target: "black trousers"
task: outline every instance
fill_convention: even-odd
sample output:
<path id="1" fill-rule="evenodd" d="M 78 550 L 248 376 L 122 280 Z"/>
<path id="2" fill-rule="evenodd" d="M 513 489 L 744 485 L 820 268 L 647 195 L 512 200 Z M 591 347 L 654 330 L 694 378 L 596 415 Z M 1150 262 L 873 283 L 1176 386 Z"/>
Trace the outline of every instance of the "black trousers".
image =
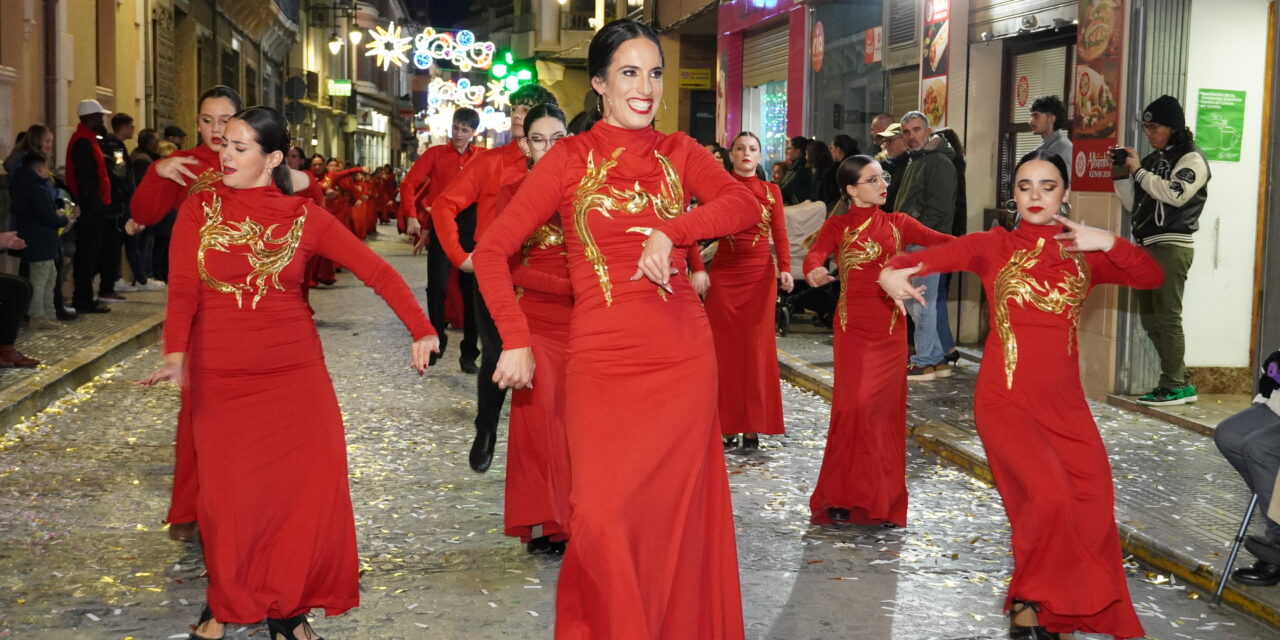
<path id="1" fill-rule="evenodd" d="M 497 362 L 502 351 L 502 340 L 496 325 L 489 312 L 481 294 L 477 291 L 474 297 L 476 321 L 482 351 L 477 376 L 477 415 L 475 421 L 476 433 L 488 433 L 496 430 L 507 394 L 506 390 L 500 388 L 493 380 Z"/>
<path id="2" fill-rule="evenodd" d="M 11 346 L 15 344 L 19 328 L 26 313 L 33 295 L 33 290 L 29 281 L 24 278 L 8 274 L 0 274 L 0 345 Z"/>
<path id="3" fill-rule="evenodd" d="M 440 339 L 440 356 L 445 354 L 448 338 L 445 332 L 445 302 L 449 277 L 453 267 L 440 243 L 436 234 L 432 231 L 427 246 L 427 309 L 429 317 Z M 459 278 L 464 314 L 463 338 L 460 350 L 460 360 L 473 362 L 481 355 L 478 347 L 474 296 L 476 289 L 474 273 L 459 272 Z M 475 205 L 462 211 L 457 217 L 460 244 L 464 250 L 471 251 L 474 247 L 474 233 L 476 221 Z"/>
<path id="4" fill-rule="evenodd" d="M 74 287 L 72 303 L 76 309 L 85 309 L 93 306 L 95 299 L 93 280 L 100 268 L 105 230 L 107 221 L 102 212 L 83 212 L 74 227 L 76 236 L 76 249 L 73 259 L 73 279 Z"/>
<path id="5" fill-rule="evenodd" d="M 107 219 L 103 228 L 102 243 L 99 256 L 98 269 L 100 294 L 114 294 L 115 283 L 121 278 L 124 234 L 120 226 L 123 218 L 116 216 Z"/>

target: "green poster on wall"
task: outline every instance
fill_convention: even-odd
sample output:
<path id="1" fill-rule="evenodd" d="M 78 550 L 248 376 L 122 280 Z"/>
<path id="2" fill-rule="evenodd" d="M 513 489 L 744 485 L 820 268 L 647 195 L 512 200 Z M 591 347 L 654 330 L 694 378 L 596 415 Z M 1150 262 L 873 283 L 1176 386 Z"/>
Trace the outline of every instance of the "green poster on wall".
<path id="1" fill-rule="evenodd" d="M 1245 92 L 1241 91 L 1210 89 L 1200 89 L 1198 95 L 1195 135 L 1196 141 L 1209 161 L 1240 162 L 1241 144 L 1244 126 Z"/>

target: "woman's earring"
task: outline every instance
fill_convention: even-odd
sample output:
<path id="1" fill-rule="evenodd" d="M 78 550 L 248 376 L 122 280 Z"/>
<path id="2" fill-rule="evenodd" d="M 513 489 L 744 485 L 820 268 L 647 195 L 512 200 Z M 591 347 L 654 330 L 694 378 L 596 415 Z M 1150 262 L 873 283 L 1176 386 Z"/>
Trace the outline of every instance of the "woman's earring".
<path id="1" fill-rule="evenodd" d="M 654 120 L 655 122 L 659 121 L 666 115 L 668 108 L 664 98 L 660 102 L 661 110 L 661 114 L 655 116 Z"/>
<path id="2" fill-rule="evenodd" d="M 1004 208 L 1008 213 L 1016 214 L 1018 210 L 1016 201 L 1012 199 L 1008 199 L 1004 204 Z"/>
<path id="3" fill-rule="evenodd" d="M 1060 215 L 1065 218 L 1069 218 L 1072 212 L 1072 208 L 1070 202 L 1064 201 L 1060 208 Z"/>

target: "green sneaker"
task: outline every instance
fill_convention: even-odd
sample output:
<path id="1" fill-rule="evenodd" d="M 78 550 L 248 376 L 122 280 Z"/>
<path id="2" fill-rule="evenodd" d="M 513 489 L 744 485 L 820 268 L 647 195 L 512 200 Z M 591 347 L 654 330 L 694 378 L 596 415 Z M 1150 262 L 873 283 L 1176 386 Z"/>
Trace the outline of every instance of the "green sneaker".
<path id="1" fill-rule="evenodd" d="M 1137 399 L 1137 403 L 1148 406 L 1171 406 L 1197 402 L 1198 398 L 1196 389 L 1192 384 L 1172 389 L 1158 387 Z"/>

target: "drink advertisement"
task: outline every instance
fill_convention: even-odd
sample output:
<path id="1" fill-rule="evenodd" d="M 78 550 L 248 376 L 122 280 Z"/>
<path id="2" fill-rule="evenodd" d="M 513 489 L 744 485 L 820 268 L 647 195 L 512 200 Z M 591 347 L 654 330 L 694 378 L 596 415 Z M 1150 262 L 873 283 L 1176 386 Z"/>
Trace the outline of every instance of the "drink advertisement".
<path id="1" fill-rule="evenodd" d="M 928 118 L 930 127 L 936 128 L 946 126 L 947 102 L 947 80 L 949 57 L 948 53 L 949 39 L 949 0 L 925 0 L 923 16 L 924 24 L 922 44 L 920 109 Z"/>
<path id="2" fill-rule="evenodd" d="M 1110 148 L 1117 145 L 1120 116 L 1121 60 L 1124 34 L 1124 0 L 1081 0 L 1076 52 L 1076 69 L 1071 91 L 1073 122 L 1072 138 L 1074 157 L 1070 162 L 1073 172 L 1072 187 L 1074 191 L 1099 192 L 1112 191 Z"/>
<path id="3" fill-rule="evenodd" d="M 1198 93 L 1195 135 L 1197 143 L 1209 161 L 1240 162 L 1242 136 L 1244 125 L 1244 115 L 1245 91 L 1210 89 L 1200 89 Z"/>

